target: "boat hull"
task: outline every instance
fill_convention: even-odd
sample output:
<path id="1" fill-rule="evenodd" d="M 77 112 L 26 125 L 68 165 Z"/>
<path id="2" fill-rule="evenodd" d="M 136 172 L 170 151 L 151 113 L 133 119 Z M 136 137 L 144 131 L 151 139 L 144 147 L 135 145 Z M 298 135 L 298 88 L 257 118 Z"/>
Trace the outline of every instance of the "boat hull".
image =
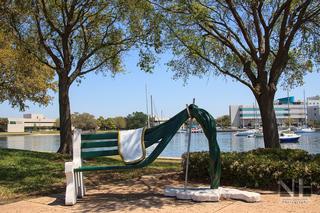
<path id="1" fill-rule="evenodd" d="M 307 128 L 305 129 L 301 129 L 293 131 L 296 133 L 314 133 L 315 131 L 315 129 L 311 129 Z"/>
<path id="2" fill-rule="evenodd" d="M 280 141 L 281 143 L 286 142 L 297 142 L 299 140 L 300 136 L 299 137 L 285 138 L 280 138 Z"/>
<path id="3" fill-rule="evenodd" d="M 301 136 L 301 135 L 294 134 L 290 133 L 290 134 L 285 133 L 281 133 L 279 138 L 281 143 L 284 142 L 297 142 Z"/>

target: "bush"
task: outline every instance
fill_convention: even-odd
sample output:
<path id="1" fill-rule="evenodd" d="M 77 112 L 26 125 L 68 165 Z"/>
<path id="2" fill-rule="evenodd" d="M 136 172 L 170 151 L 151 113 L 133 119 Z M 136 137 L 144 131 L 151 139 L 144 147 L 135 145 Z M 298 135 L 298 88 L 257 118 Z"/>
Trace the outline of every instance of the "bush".
<path id="1" fill-rule="evenodd" d="M 245 152 L 221 152 L 221 184 L 230 184 L 234 186 L 267 189 L 275 190 L 278 186 L 279 179 L 284 178 L 311 178 L 313 191 L 320 191 L 320 154 L 310 154 L 306 151 L 302 150 L 284 149 L 279 149 L 275 148 L 269 149 L 260 148 L 258 149 Z M 190 153 L 189 164 L 189 171 L 188 178 L 199 181 L 210 181 L 209 166 L 209 151 L 203 151 Z M 182 156 L 182 165 L 184 172 L 187 155 L 185 152 Z"/>

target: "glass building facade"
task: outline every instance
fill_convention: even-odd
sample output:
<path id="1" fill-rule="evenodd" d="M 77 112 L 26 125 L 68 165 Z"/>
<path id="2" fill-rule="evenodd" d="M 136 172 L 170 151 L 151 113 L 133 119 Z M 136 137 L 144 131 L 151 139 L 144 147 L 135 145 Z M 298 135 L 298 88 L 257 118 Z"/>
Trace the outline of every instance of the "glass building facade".
<path id="1" fill-rule="evenodd" d="M 288 98 L 284 98 L 278 99 L 274 102 L 274 108 L 278 125 L 281 126 L 285 125 L 285 120 L 289 118 L 289 116 L 294 119 L 293 125 L 300 126 L 305 124 L 306 118 L 306 106 L 304 106 L 305 102 L 303 101 L 295 101 L 293 96 Z M 250 126 L 258 127 L 262 125 L 261 117 L 260 112 L 258 105 L 230 105 L 229 108 L 229 115 L 231 119 L 231 123 L 237 126 L 242 127 L 246 127 Z"/>

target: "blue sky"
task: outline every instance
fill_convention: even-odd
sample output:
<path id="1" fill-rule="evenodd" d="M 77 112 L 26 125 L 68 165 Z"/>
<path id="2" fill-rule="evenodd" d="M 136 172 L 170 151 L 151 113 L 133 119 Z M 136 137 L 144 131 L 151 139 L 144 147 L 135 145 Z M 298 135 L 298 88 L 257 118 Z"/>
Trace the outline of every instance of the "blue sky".
<path id="1" fill-rule="evenodd" d="M 191 104 L 194 97 L 197 105 L 201 108 L 205 109 L 216 118 L 220 116 L 229 114 L 229 105 L 250 105 L 256 102 L 251 91 L 244 85 L 229 78 L 225 79 L 221 77 L 205 77 L 201 79 L 194 77 L 190 77 L 188 84 L 184 86 L 182 79 L 178 80 L 172 80 L 173 74 L 164 64 L 165 60 L 155 67 L 153 74 L 149 74 L 139 70 L 136 66 L 136 61 L 134 56 L 127 58 L 126 65 L 127 74 L 118 74 L 114 79 L 108 75 L 105 77 L 100 74 L 89 73 L 78 87 L 75 81 L 70 90 L 71 113 L 77 112 L 82 113 L 86 112 L 92 114 L 97 118 L 102 115 L 105 118 L 120 116 L 126 116 L 136 111 L 146 113 L 146 84 L 148 87 L 148 97 L 150 106 L 150 96 L 152 95 L 153 102 L 158 116 L 169 117 L 173 116 L 185 108 L 186 104 Z M 43 114 L 47 118 L 59 118 L 58 94 L 51 93 L 55 98 L 49 107 L 39 107 L 28 101 L 29 108 L 24 112 L 20 112 L 18 108 L 12 108 L 7 101 L 0 105 L 0 117 L 22 118 L 24 114 L 34 113 L 35 114 Z M 303 90 L 305 90 L 306 97 L 320 95 L 320 73 L 315 72 L 304 77 L 305 85 L 290 91 L 290 96 L 294 96 L 296 100 L 303 100 Z M 286 97 L 288 92 L 278 88 L 276 95 L 276 99 Z M 149 105 L 149 115 L 151 110 Z"/>

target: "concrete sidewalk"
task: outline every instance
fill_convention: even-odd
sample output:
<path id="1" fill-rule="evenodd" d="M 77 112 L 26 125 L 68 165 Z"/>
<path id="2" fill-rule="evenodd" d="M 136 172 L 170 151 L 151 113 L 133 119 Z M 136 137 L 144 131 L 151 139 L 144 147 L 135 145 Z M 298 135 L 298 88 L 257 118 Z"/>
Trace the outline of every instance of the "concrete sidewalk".
<path id="1" fill-rule="evenodd" d="M 139 178 L 121 181 L 115 183 L 94 187 L 87 188 L 86 196 L 78 200 L 74 206 L 64 206 L 64 193 L 33 199 L 17 202 L 0 206 L 0 212 L 22 212 L 26 213 L 49 212 L 133 212 L 137 213 L 142 212 L 159 212 L 163 213 L 172 212 L 176 213 L 199 212 L 197 213 L 216 212 L 222 213 L 231 212 L 314 212 L 320 212 L 320 195 L 312 195 L 310 203 L 304 204 L 285 204 L 280 202 L 280 198 L 278 192 L 270 191 L 253 190 L 243 189 L 244 190 L 257 192 L 261 194 L 261 202 L 257 203 L 247 203 L 242 201 L 228 200 L 223 200 L 219 202 L 196 202 L 188 200 L 179 200 L 175 198 L 163 196 L 163 191 L 165 187 L 183 187 L 184 183 L 170 179 L 168 180 L 164 179 L 143 177 Z"/>

